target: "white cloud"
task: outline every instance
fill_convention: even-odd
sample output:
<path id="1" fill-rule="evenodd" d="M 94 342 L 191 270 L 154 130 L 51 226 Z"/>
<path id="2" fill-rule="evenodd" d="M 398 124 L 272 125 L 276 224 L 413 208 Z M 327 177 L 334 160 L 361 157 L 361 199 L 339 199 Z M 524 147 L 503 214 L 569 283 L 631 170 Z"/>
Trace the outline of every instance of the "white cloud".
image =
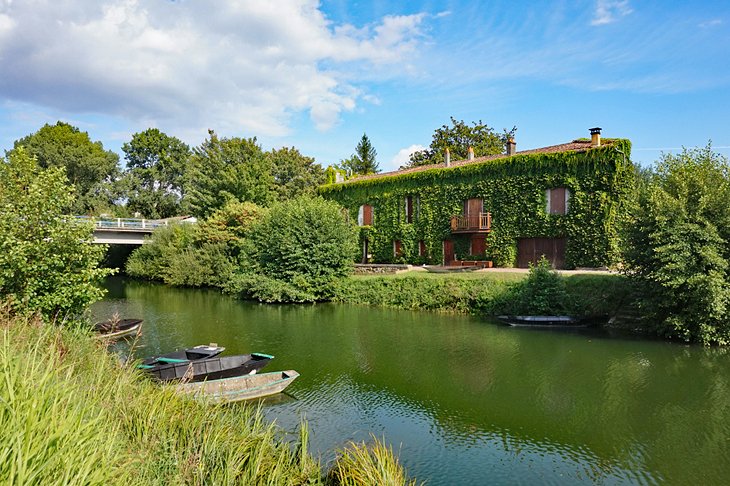
<path id="1" fill-rule="evenodd" d="M 401 149 L 391 160 L 388 165 L 389 166 L 383 169 L 387 171 L 393 170 L 397 170 L 401 166 L 408 162 L 410 155 L 418 151 L 426 149 L 427 147 L 417 144 L 415 144 Z"/>
<path id="2" fill-rule="evenodd" d="M 425 15 L 387 16 L 374 24 L 357 28 L 350 25 L 334 25 L 321 13 L 317 0 L 283 0 L 274 2 L 223 0 L 212 3 L 129 0 L 83 0 L 68 2 L 53 0 L 10 1 L 0 1 L 0 54 L 3 74 L 0 78 L 0 98 L 76 113 L 98 113 L 180 130 L 215 128 L 219 133 L 278 135 L 286 133 L 291 114 L 305 111 L 318 129 L 325 130 L 337 123 L 342 112 L 350 111 L 368 96 L 350 82 L 344 73 L 373 66 L 398 65 L 413 58 L 423 34 L 420 30 Z"/>
<path id="3" fill-rule="evenodd" d="M 628 0 L 597 0 L 593 19 L 591 23 L 593 25 L 603 25 L 615 22 L 619 17 L 623 17 L 633 12 Z"/>

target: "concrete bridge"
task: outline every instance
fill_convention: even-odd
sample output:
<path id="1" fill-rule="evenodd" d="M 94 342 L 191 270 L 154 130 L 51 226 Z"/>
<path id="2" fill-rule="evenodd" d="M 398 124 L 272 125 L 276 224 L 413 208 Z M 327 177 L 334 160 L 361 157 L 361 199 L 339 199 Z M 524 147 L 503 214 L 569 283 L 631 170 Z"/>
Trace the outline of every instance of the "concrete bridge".
<path id="1" fill-rule="evenodd" d="M 156 220 L 129 218 L 97 218 L 78 216 L 78 220 L 93 222 L 94 226 L 93 237 L 94 235 L 94 243 L 103 244 L 140 245 L 145 244 L 145 236 L 151 235 L 154 230 L 161 226 L 168 226 L 169 220 Z"/>

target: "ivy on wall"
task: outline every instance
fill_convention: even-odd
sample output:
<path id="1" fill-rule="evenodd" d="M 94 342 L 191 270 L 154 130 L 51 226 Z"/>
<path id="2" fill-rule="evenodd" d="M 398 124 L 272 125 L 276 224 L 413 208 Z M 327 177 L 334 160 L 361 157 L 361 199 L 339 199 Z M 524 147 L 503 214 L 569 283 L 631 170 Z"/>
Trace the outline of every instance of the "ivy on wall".
<path id="1" fill-rule="evenodd" d="M 461 259 L 469 253 L 470 235 L 451 235 L 450 216 L 462 214 L 464 201 L 470 198 L 482 198 L 484 211 L 492 214 L 492 230 L 487 237 L 487 255 L 499 266 L 512 266 L 516 263 L 518 238 L 566 238 L 566 267 L 591 267 L 608 265 L 616 261 L 618 240 L 616 218 L 633 186 L 634 171 L 629 159 L 630 141 L 621 139 L 604 139 L 603 146 L 583 151 L 526 154 L 449 168 L 436 168 L 428 170 L 322 186 L 319 192 L 326 198 L 337 201 L 349 211 L 351 218 L 356 221 L 359 207 L 364 203 L 374 206 L 374 226 L 366 232 L 373 262 L 399 262 L 440 264 L 443 259 L 443 240 L 453 240 L 456 256 Z M 565 215 L 547 214 L 545 190 L 564 186 L 570 191 L 569 210 Z M 406 196 L 413 196 L 414 213 L 410 224 L 406 222 L 404 201 Z M 393 240 L 401 241 L 401 256 L 393 255 Z M 426 256 L 419 257 L 419 241 L 425 242 Z"/>

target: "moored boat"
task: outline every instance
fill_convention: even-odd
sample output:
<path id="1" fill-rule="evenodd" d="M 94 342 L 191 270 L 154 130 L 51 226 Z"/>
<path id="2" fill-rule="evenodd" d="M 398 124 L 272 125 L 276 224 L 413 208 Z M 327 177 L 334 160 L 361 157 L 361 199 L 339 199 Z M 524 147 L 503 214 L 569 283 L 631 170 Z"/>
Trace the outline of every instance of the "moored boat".
<path id="1" fill-rule="evenodd" d="M 142 319 L 110 319 L 110 320 L 99 322 L 94 325 L 94 330 L 97 334 L 96 338 L 117 338 L 133 334 L 138 332 L 143 321 Z"/>
<path id="2" fill-rule="evenodd" d="M 269 363 L 274 356 L 261 353 L 209 358 L 193 361 L 186 361 L 178 363 L 165 363 L 148 369 L 142 368 L 154 378 L 161 381 L 183 380 L 187 382 L 198 382 L 206 380 L 214 380 L 233 377 L 255 373 Z"/>
<path id="3" fill-rule="evenodd" d="M 212 358 L 221 354 L 226 349 L 213 344 L 208 345 L 198 345 L 191 348 L 176 351 L 162 355 L 145 358 L 139 366 L 140 369 L 151 370 L 156 367 L 160 367 L 169 364 L 187 363 L 193 361 Z"/>
<path id="4" fill-rule="evenodd" d="M 179 393 L 193 396 L 194 398 L 214 403 L 234 402 L 244 400 L 255 399 L 280 393 L 286 389 L 300 374 L 293 370 L 282 371 L 240 376 L 194 383 L 184 383 L 175 385 L 175 390 Z"/>
<path id="5" fill-rule="evenodd" d="M 547 328 L 566 327 L 574 328 L 581 327 L 587 327 L 590 323 L 584 320 L 570 316 L 510 316 L 502 315 L 496 317 L 501 321 L 511 326 L 520 327 L 543 327 Z"/>

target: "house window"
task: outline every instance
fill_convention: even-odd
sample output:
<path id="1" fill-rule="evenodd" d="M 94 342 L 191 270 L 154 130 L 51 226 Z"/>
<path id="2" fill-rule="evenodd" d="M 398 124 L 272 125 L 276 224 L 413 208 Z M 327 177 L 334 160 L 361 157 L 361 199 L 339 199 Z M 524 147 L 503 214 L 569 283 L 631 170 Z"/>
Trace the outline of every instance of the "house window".
<path id="1" fill-rule="evenodd" d="M 398 257 L 402 256 L 402 250 L 401 241 L 399 240 L 394 240 L 393 243 L 393 249 L 394 257 Z"/>
<path id="2" fill-rule="evenodd" d="M 411 196 L 406 196 L 405 199 L 405 222 L 408 223 L 412 223 L 413 221 L 413 197 Z"/>
<path id="3" fill-rule="evenodd" d="M 373 206 L 366 204 L 360 206 L 358 214 L 358 226 L 372 226 L 373 222 Z"/>
<path id="4" fill-rule="evenodd" d="M 425 242 L 422 240 L 420 240 L 419 243 L 419 256 L 424 257 L 422 256 L 426 256 L 427 252 L 427 250 Z"/>
<path id="5" fill-rule="evenodd" d="M 570 191 L 566 188 L 553 188 L 546 190 L 546 212 L 549 214 L 568 214 Z"/>

